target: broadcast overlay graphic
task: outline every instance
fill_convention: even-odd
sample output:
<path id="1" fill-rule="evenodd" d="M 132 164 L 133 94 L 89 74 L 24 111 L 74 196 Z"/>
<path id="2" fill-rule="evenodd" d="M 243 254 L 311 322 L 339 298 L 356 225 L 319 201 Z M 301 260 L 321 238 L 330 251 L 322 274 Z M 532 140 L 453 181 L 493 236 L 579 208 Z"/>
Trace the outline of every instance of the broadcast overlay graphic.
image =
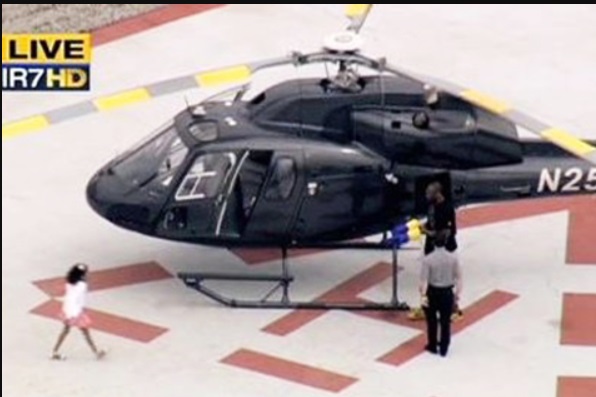
<path id="1" fill-rule="evenodd" d="M 91 82 L 91 71 L 92 43 L 90 34 L 2 34 L 2 91 L 89 91 Z"/>

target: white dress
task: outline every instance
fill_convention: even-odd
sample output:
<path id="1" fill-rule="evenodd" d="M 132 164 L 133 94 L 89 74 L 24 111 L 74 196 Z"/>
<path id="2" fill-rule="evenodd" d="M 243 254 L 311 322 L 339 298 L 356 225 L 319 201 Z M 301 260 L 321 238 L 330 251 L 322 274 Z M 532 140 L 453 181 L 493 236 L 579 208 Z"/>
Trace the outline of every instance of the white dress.
<path id="1" fill-rule="evenodd" d="M 67 282 L 66 291 L 62 307 L 63 314 L 67 322 L 74 326 L 89 326 L 89 321 L 84 312 L 88 288 L 87 283 L 83 281 L 80 281 L 74 285 Z"/>

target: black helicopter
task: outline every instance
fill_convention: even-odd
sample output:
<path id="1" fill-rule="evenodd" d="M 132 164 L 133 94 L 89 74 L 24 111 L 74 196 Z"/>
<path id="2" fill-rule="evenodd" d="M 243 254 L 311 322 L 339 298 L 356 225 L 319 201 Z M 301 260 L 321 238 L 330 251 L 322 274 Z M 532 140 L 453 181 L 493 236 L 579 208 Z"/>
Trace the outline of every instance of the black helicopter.
<path id="1" fill-rule="evenodd" d="M 97 213 L 118 226 L 158 238 L 221 247 L 279 247 L 283 249 L 330 245 L 386 232 L 405 219 L 426 213 L 425 188 L 431 182 L 440 181 L 456 207 L 472 204 L 565 195 L 596 193 L 596 163 L 594 145 L 577 139 L 560 130 L 552 129 L 475 91 L 460 90 L 392 68 L 385 60 L 371 59 L 360 54 L 360 30 L 373 5 L 348 5 L 349 29 L 328 39 L 324 51 L 312 54 L 293 54 L 289 57 L 204 73 L 205 86 L 242 80 L 263 69 L 287 65 L 331 64 L 338 68 L 337 76 L 288 80 L 245 101 L 248 83 L 235 91 L 232 100 L 210 100 L 183 111 L 151 137 L 109 163 L 93 177 L 88 187 L 88 201 Z M 536 131 L 549 141 L 521 139 L 518 126 Z M 199 284 L 205 279 L 187 275 L 186 282 Z"/>

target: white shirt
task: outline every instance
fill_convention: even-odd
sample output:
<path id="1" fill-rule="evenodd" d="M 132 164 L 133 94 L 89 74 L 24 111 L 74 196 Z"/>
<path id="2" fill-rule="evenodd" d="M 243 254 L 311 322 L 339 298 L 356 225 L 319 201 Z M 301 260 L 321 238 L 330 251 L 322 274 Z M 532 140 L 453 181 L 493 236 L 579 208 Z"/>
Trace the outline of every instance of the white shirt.
<path id="1" fill-rule="evenodd" d="M 78 283 L 74 285 L 67 283 L 66 288 L 66 292 L 63 303 L 63 312 L 67 319 L 72 319 L 80 316 L 83 312 L 86 301 L 86 296 L 88 288 L 87 283 L 83 281 L 79 281 Z"/>
<path id="2" fill-rule="evenodd" d="M 421 282 L 438 288 L 445 287 L 451 287 L 455 285 L 461 276 L 461 269 L 457 255 L 449 252 L 444 248 L 436 248 L 433 252 L 424 258 L 422 262 L 421 277 Z"/>

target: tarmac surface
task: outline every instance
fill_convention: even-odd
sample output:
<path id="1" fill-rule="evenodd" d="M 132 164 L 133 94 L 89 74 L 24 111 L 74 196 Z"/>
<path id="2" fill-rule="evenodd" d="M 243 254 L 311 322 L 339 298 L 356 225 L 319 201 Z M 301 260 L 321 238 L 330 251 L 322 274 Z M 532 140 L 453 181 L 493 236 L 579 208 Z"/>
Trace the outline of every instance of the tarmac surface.
<path id="1" fill-rule="evenodd" d="M 117 229 L 96 216 L 86 204 L 84 192 L 88 179 L 101 166 L 173 116 L 186 102 L 204 98 L 213 92 L 193 89 L 114 111 L 97 113 L 9 139 L 2 140 L 2 395 L 8 397 L 155 397 L 193 394 L 223 397 L 398 396 L 409 397 L 596 397 L 596 363 L 596 244 L 596 197 L 587 197 L 472 208 L 460 213 L 460 239 L 465 278 L 464 320 L 457 324 L 451 355 L 446 360 L 424 354 L 421 325 L 392 314 L 328 312 L 313 313 L 230 310 L 222 308 L 190 291 L 172 276 L 180 271 L 278 272 L 276 257 L 270 252 L 235 252 L 163 242 Z M 367 53 L 387 56 L 395 65 L 494 94 L 540 119 L 585 138 L 596 139 L 594 112 L 596 81 L 596 5 L 377 5 L 363 31 Z M 2 124 L 111 93 L 217 67 L 318 48 L 323 37 L 346 26 L 341 5 L 229 5 L 207 11 L 175 4 L 154 15 L 97 32 L 104 42 L 95 49 L 93 92 L 80 94 L 2 94 Z M 333 251 L 308 253 L 291 260 L 297 283 L 291 294 L 298 299 L 387 299 L 391 290 L 387 253 Z M 61 277 L 72 263 L 82 261 L 92 266 L 90 303 L 99 344 L 109 350 L 108 359 L 97 363 L 76 334 L 66 344 L 67 362 L 52 362 L 47 358 L 61 325 L 55 320 L 61 293 Z M 400 297 L 416 305 L 419 251 L 400 253 Z M 225 283 L 217 286 L 229 294 L 256 297 L 262 288 Z M 298 75 L 291 69 L 256 79 L 262 85 Z"/>
<path id="2" fill-rule="evenodd" d="M 151 11 L 163 6 L 165 4 L 2 4 L 2 33 L 26 33 L 85 32 Z"/>

